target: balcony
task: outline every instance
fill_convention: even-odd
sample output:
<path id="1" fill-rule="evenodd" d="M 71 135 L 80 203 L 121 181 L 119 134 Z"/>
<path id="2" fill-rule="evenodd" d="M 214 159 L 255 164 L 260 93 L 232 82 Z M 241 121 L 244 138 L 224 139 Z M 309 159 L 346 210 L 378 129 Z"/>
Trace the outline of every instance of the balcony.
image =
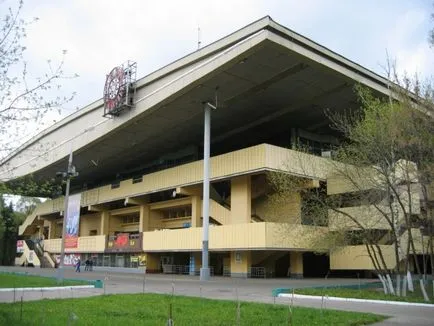
<path id="1" fill-rule="evenodd" d="M 356 246 L 350 246 L 342 247 L 331 252 L 330 255 L 330 270 L 375 270 L 373 264 L 367 251 L 366 246 L 362 245 Z M 396 260 L 393 245 L 380 245 L 381 251 L 383 254 L 386 263 L 389 268 L 392 269 L 396 266 Z"/>
<path id="2" fill-rule="evenodd" d="M 327 231 L 327 228 L 278 223 L 261 222 L 263 223 L 254 223 L 214 226 L 210 226 L 209 233 L 209 248 L 212 250 L 271 249 L 308 249 L 312 248 L 313 240 L 319 237 L 322 233 Z M 146 252 L 159 251 L 199 251 L 202 247 L 202 228 L 189 228 L 185 229 L 168 230 L 166 229 L 147 232 L 143 232 L 143 250 Z"/>
<path id="3" fill-rule="evenodd" d="M 355 246 L 347 246 L 336 249 L 330 253 L 330 269 L 337 270 L 375 270 L 375 269 L 370 258 L 365 245 L 359 245 Z M 430 236 L 422 236 L 420 229 L 411 228 L 411 232 L 413 237 L 416 253 L 420 255 L 424 252 L 427 253 L 429 241 Z M 392 243 L 392 245 L 379 245 L 383 254 L 386 263 L 388 268 L 392 269 L 396 266 L 395 247 Z M 404 232 L 401 236 L 401 247 L 406 249 L 408 241 L 408 232 Z"/>
<path id="4" fill-rule="evenodd" d="M 345 213 L 356 219 L 364 228 L 369 229 L 381 229 L 386 230 L 390 229 L 390 225 L 387 222 L 386 218 L 382 215 L 378 209 L 371 205 L 365 205 L 361 206 L 340 208 L 338 209 L 343 212 L 341 213 L 331 210 L 328 211 L 329 221 L 329 227 L 331 231 L 346 229 L 356 229 L 360 230 L 360 226 L 359 226 L 347 216 L 343 213 Z M 388 212 L 388 207 L 384 207 L 384 211 Z"/>
<path id="5" fill-rule="evenodd" d="M 78 238 L 78 244 L 77 248 L 65 248 L 65 253 L 71 253 L 92 252 L 94 253 L 99 252 L 104 252 L 106 245 L 106 235 L 100 235 L 98 236 L 86 236 Z M 53 253 L 61 253 L 61 239 L 50 239 L 44 241 L 44 250 Z"/>

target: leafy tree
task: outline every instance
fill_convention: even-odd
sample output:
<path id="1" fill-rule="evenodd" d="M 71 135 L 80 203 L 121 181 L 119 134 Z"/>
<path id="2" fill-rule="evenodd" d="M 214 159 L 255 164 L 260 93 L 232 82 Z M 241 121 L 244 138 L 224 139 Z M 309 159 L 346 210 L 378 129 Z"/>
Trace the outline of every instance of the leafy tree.
<path id="1" fill-rule="evenodd" d="M 39 204 L 42 202 L 40 198 L 36 197 L 31 197 L 21 196 L 18 200 L 15 206 L 15 211 L 16 209 L 17 213 L 21 213 L 25 216 L 27 216 L 32 213 L 37 206 Z"/>
<path id="2" fill-rule="evenodd" d="M 14 263 L 14 259 L 16 255 L 16 245 L 18 225 L 22 220 L 17 217 L 13 209 L 12 203 L 6 205 L 4 201 L 2 196 L 0 196 L 0 265 L 11 265 Z"/>
<path id="3" fill-rule="evenodd" d="M 326 193 L 320 182 L 315 188 L 306 187 L 306 180 L 286 174 L 274 173 L 270 175 L 270 180 L 276 191 L 274 198 L 285 198 L 289 192 L 299 191 L 307 204 L 303 206 L 304 220 L 313 225 L 329 224 L 330 232 L 320 239 L 316 239 L 320 248 L 338 249 L 347 245 L 361 245 L 365 246 L 374 267 L 387 292 L 401 295 L 401 275 L 406 275 L 410 270 L 411 259 L 418 275 L 422 273 L 418 260 L 415 242 L 414 228 L 423 225 L 432 225 L 432 210 L 423 207 L 419 209 L 421 201 L 415 195 L 418 191 L 418 187 L 425 189 L 422 202 L 429 203 L 427 188 L 432 187 L 434 177 L 434 133 L 432 92 L 430 87 L 422 87 L 417 81 L 412 83 L 406 77 L 401 83 L 403 87 L 390 84 L 391 93 L 389 97 L 378 98 L 365 88 L 358 87 L 357 92 L 361 105 L 361 110 L 342 114 L 327 113 L 332 122 L 332 127 L 340 132 L 345 140 L 334 151 L 335 157 L 325 165 L 330 179 L 346 191 L 330 195 L 332 191 L 328 188 Z M 396 264 L 391 271 L 382 244 L 393 245 Z M 307 171 L 312 171 L 312 166 L 305 160 L 299 160 Z M 391 274 L 396 275 L 396 288 L 392 285 Z M 420 282 L 421 288 L 424 293 L 424 284 Z M 364 210 L 352 209 L 364 206 Z M 433 234 L 431 228 L 430 238 Z"/>

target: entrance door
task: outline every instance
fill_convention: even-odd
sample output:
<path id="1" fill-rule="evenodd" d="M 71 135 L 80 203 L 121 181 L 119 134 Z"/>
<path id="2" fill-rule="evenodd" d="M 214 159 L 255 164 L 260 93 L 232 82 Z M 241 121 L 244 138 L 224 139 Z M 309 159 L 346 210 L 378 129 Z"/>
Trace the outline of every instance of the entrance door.
<path id="1" fill-rule="evenodd" d="M 116 258 L 116 267 L 124 267 L 125 265 L 125 260 L 123 255 L 117 255 Z"/>

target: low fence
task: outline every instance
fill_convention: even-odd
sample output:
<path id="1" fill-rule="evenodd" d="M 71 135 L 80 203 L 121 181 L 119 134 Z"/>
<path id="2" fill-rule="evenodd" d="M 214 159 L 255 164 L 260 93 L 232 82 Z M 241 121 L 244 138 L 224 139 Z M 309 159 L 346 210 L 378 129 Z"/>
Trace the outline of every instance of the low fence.
<path id="1" fill-rule="evenodd" d="M 190 266 L 188 265 L 177 265 L 167 264 L 163 264 L 162 266 L 163 270 L 163 274 L 177 274 L 190 275 Z M 210 271 L 210 275 L 213 276 L 214 274 L 214 270 L 213 266 L 209 266 Z M 194 270 L 194 275 L 200 275 L 200 271 L 201 270 L 198 269 Z"/>
<path id="2" fill-rule="evenodd" d="M 264 267 L 250 267 L 248 271 L 248 278 L 266 278 L 267 276 L 266 272 L 266 268 Z"/>

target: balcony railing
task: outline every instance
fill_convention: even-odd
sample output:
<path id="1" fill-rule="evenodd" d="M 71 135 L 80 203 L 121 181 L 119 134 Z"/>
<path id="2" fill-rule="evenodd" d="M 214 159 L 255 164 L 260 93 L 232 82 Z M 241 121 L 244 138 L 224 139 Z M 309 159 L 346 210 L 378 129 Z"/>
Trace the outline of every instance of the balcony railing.
<path id="1" fill-rule="evenodd" d="M 167 264 L 163 264 L 162 266 L 164 275 L 165 274 L 180 274 L 187 275 L 191 274 L 190 271 L 190 266 L 188 265 L 179 265 Z M 213 276 L 214 274 L 214 268 L 213 266 L 209 266 L 210 271 L 210 275 Z M 196 275 L 200 275 L 200 269 L 195 269 L 193 274 Z"/>
<path id="2" fill-rule="evenodd" d="M 210 237 L 209 248 L 218 250 L 271 248 L 280 249 L 308 249 L 312 247 L 312 242 L 327 231 L 328 229 L 324 227 L 318 227 L 295 224 L 261 222 L 257 223 L 251 223 L 227 225 L 215 226 L 210 226 Z M 143 250 L 146 252 L 158 251 L 185 250 L 201 250 L 202 244 L 202 228 L 188 228 L 171 230 L 166 229 L 147 232 L 143 232 Z"/>
<path id="3" fill-rule="evenodd" d="M 65 252 L 69 253 L 90 252 L 104 252 L 106 245 L 106 235 L 99 235 L 97 236 L 86 236 L 78 238 L 78 243 L 77 248 L 65 248 Z M 61 249 L 61 243 L 62 239 L 51 239 L 47 240 L 44 240 L 44 250 L 53 253 L 60 253 Z"/>

